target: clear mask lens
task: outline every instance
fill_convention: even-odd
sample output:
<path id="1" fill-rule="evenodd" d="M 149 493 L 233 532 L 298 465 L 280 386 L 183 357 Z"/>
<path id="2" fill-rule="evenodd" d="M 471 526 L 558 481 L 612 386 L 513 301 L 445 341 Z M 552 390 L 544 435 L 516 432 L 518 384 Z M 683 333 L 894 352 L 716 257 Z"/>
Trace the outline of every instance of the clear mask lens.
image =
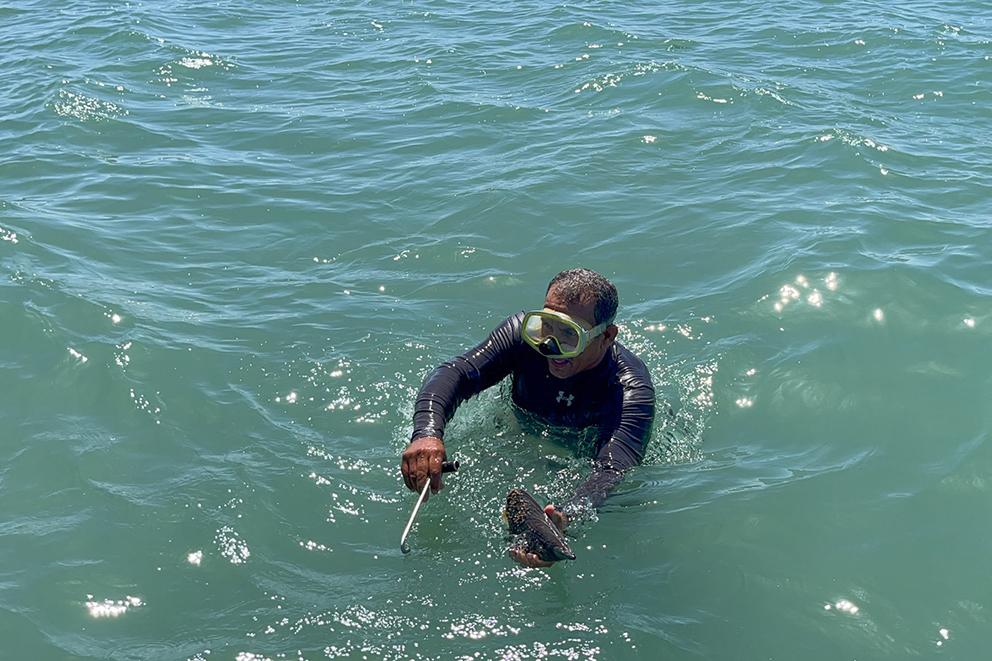
<path id="1" fill-rule="evenodd" d="M 543 355 L 553 357 L 571 358 L 581 353 L 585 346 L 587 340 L 588 332 L 575 322 L 562 315 L 545 311 L 530 312 L 525 316 L 523 329 L 524 339 L 536 350 Z"/>

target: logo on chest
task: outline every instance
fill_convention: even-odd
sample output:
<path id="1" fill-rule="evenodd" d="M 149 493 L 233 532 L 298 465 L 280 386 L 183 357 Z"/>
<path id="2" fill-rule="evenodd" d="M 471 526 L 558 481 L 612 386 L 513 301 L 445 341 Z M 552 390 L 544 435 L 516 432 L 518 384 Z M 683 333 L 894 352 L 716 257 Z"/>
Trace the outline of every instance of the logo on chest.
<path id="1" fill-rule="evenodd" d="M 566 407 L 570 407 L 574 400 L 574 394 L 568 394 L 567 397 L 563 390 L 559 390 L 557 396 L 556 401 L 560 404 L 564 403 Z"/>

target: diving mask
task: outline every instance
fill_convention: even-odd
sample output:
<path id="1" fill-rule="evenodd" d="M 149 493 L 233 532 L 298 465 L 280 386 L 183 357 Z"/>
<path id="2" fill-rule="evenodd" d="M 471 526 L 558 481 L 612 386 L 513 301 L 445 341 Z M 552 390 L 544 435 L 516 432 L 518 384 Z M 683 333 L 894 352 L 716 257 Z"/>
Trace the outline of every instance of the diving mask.
<path id="1" fill-rule="evenodd" d="M 567 359 L 577 357 L 588 347 L 590 343 L 608 327 L 610 322 L 604 322 L 587 330 L 578 322 L 566 314 L 549 309 L 527 312 L 522 321 L 522 335 L 527 344 L 543 355 L 550 358 Z"/>

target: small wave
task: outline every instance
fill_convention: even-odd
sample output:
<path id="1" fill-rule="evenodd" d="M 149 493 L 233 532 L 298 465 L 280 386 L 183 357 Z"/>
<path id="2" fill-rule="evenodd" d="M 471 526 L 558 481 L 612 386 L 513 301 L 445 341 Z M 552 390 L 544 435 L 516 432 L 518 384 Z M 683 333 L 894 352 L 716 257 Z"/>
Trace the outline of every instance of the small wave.
<path id="1" fill-rule="evenodd" d="M 646 76 L 661 71 L 687 71 L 688 67 L 673 61 L 665 62 L 648 61 L 635 63 L 619 70 L 600 75 L 579 84 L 574 91 L 577 95 L 586 92 L 602 92 L 611 87 L 618 87 L 625 79 Z"/>

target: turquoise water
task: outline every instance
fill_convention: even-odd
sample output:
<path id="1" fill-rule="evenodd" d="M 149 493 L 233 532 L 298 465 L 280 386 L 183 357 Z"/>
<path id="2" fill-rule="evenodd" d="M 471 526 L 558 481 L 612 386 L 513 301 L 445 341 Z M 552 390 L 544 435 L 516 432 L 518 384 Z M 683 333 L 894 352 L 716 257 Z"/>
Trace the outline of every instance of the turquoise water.
<path id="1" fill-rule="evenodd" d="M 983 658 L 992 625 L 990 501 L 990 257 L 992 14 L 987 3 L 517 3 L 481 8 L 447 1 L 335 6 L 313 1 L 271 4 L 230 2 L 13 2 L 0 7 L 0 655 L 23 659 L 537 658 L 830 659 Z M 648 362 L 667 416 L 657 425 L 648 459 L 571 542 L 579 558 L 547 570 L 519 570 L 507 557 L 497 510 L 513 485 L 559 500 L 589 469 L 552 430 L 522 429 L 496 389 L 464 405 L 449 430 L 448 451 L 463 467 L 420 515 L 409 555 L 399 553 L 399 537 L 414 502 L 397 475 L 416 390 L 430 367 L 473 344 L 507 314 L 537 305 L 552 274 L 579 264 L 613 278 L 621 293 L 621 339 Z"/>

